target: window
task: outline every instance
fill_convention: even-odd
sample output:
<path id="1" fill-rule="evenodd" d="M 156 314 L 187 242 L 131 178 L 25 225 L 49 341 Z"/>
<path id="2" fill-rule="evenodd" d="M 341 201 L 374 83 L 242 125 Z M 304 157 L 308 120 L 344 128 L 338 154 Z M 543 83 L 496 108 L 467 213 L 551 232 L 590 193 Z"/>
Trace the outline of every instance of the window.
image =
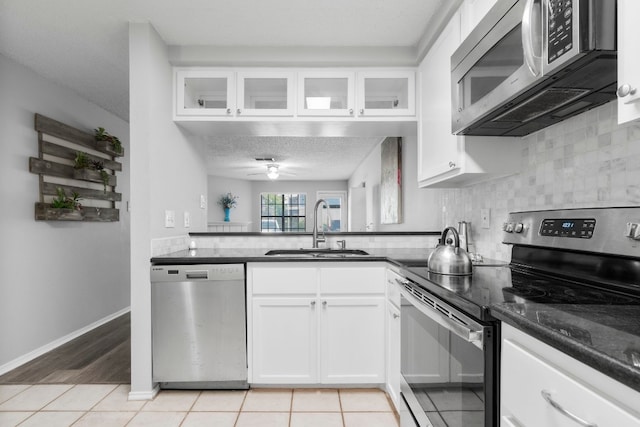
<path id="1" fill-rule="evenodd" d="M 324 199 L 328 204 L 328 209 L 323 205 L 320 206 L 322 210 L 318 214 L 318 227 L 325 231 L 331 231 L 335 232 L 342 231 L 346 231 L 347 217 L 347 212 L 345 202 L 347 193 L 343 191 L 317 191 L 317 199 Z"/>
<path id="2" fill-rule="evenodd" d="M 261 232 L 302 232 L 306 231 L 306 194 L 291 194 L 263 193 L 261 196 Z"/>

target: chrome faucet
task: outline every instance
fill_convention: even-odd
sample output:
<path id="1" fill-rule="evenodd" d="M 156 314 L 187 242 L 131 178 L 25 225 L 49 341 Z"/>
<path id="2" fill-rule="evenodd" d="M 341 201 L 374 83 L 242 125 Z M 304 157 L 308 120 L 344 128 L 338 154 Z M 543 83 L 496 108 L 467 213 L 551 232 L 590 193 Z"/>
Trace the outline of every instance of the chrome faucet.
<path id="1" fill-rule="evenodd" d="M 312 248 L 318 248 L 318 243 L 327 241 L 324 234 L 324 231 L 322 231 L 322 237 L 318 237 L 317 218 L 318 220 L 318 209 L 320 204 L 323 203 L 328 210 L 328 203 L 323 199 L 319 199 L 316 203 L 314 207 L 314 221 L 312 235 L 313 240 L 312 244 Z"/>

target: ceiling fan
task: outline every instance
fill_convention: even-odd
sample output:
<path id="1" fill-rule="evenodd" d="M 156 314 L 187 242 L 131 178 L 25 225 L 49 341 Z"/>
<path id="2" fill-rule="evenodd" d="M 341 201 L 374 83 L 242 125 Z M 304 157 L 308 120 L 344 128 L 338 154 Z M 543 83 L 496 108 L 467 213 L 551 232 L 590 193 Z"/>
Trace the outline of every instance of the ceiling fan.
<path id="1" fill-rule="evenodd" d="M 280 170 L 280 165 L 276 163 L 274 158 L 256 158 L 256 161 L 262 162 L 266 161 L 270 162 L 266 164 L 266 175 L 270 180 L 276 180 L 280 175 L 284 175 L 295 176 L 295 174 L 289 173 L 282 173 Z M 247 175 L 250 176 L 261 175 L 265 173 L 264 171 L 259 173 L 252 173 Z"/>

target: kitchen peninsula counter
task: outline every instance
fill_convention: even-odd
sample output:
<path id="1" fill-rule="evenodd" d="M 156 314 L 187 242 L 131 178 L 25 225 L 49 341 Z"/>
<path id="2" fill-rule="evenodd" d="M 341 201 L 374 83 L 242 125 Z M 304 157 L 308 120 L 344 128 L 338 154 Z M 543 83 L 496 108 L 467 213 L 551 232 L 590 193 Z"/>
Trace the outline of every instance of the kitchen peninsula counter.
<path id="1" fill-rule="evenodd" d="M 371 262 L 375 261 L 390 262 L 402 266 L 408 263 L 413 264 L 417 263 L 426 265 L 427 259 L 433 248 L 382 248 L 362 249 L 369 254 L 365 255 L 338 257 L 317 257 L 294 255 L 264 255 L 273 248 L 201 248 L 203 249 L 183 250 L 164 255 L 156 256 L 150 259 L 153 265 L 200 264 L 240 263 L 253 262 L 348 262 Z"/>

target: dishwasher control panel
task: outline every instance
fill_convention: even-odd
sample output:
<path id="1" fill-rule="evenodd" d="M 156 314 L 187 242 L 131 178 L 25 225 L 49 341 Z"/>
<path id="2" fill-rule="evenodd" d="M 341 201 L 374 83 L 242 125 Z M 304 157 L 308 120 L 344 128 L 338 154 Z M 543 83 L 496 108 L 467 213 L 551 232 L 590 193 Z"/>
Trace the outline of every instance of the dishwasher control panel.
<path id="1" fill-rule="evenodd" d="M 194 265 L 159 265 L 151 267 L 151 282 L 169 282 L 180 281 L 203 280 L 215 281 L 238 280 L 244 280 L 245 274 L 245 268 L 244 264 L 198 264 Z"/>

